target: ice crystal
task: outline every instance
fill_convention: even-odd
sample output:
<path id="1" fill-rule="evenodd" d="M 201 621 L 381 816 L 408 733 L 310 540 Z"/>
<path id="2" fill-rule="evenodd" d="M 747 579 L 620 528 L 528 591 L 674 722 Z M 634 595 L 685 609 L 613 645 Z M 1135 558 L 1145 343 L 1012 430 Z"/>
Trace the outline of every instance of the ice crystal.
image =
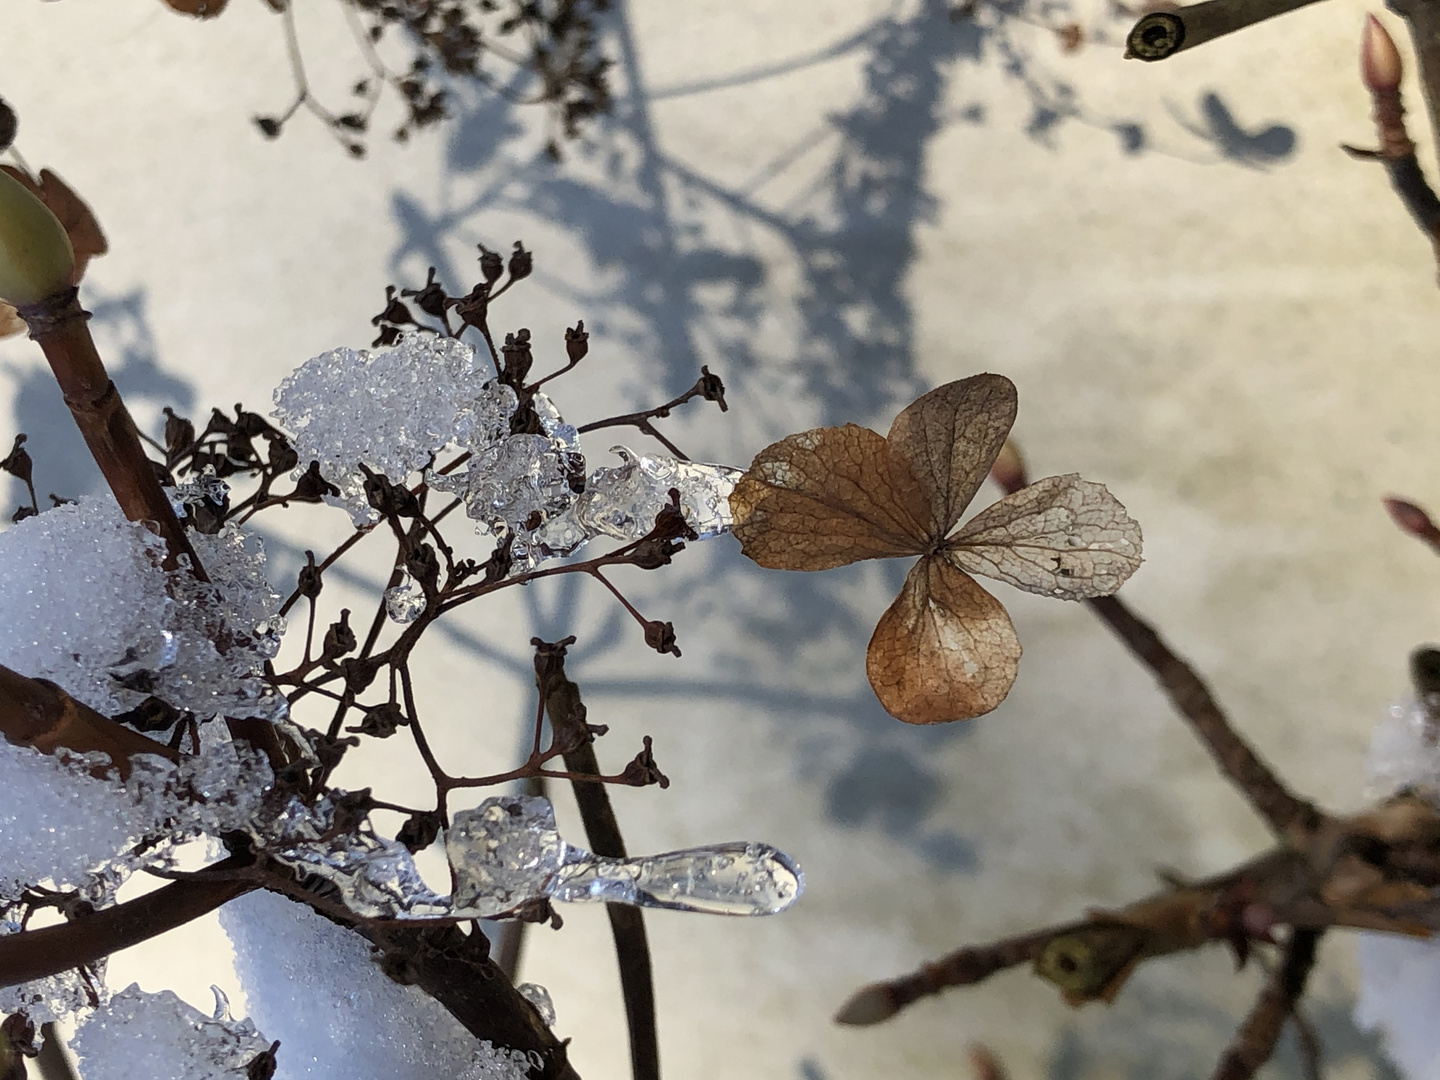
<path id="1" fill-rule="evenodd" d="M 85 1080 L 236 1080 L 246 1075 L 247 1065 L 271 1046 L 250 1021 L 230 1019 L 227 1004 L 218 990 L 216 1016 L 207 1017 L 169 991 L 150 994 L 134 984 L 113 996 L 108 1005 L 92 1014 L 79 1030 L 71 1045 L 82 1063 Z"/>
<path id="2" fill-rule="evenodd" d="M 292 433 L 301 469 L 318 460 L 322 476 L 340 489 L 340 497 L 326 500 L 347 509 L 357 526 L 378 520 L 364 493 L 363 464 L 397 484 L 429 464 L 433 455 L 450 443 L 489 442 L 498 436 L 514 407 L 514 393 L 507 387 L 487 387 L 485 373 L 477 364 L 473 348 L 460 341 L 415 333 L 404 336 L 394 348 L 377 352 L 340 348 L 310 359 L 283 381 L 274 396 L 274 416 Z"/>
<path id="3" fill-rule="evenodd" d="M 22 521 L 0 535 L 0 561 L 8 571 L 0 579 L 0 663 L 31 677 L 51 679 L 81 701 L 110 716 L 131 708 L 152 695 L 205 718 L 216 714 L 275 717 L 285 711 L 285 701 L 257 676 L 265 659 L 275 654 L 284 622 L 277 617 L 280 600 L 264 578 L 265 555 L 259 541 L 230 526 L 215 535 L 191 533 L 191 541 L 212 581 L 201 583 L 183 568 L 168 574 L 158 566 L 165 553 L 163 542 L 141 525 L 126 521 L 108 494 L 60 506 Z"/>
<path id="4" fill-rule="evenodd" d="M 345 791 L 331 790 L 312 808 L 293 798 L 273 821 L 249 828 L 252 836 L 278 861 L 294 869 L 327 880 L 337 888 L 341 901 L 353 912 L 366 918 L 418 918 L 449 914 L 449 899 L 433 892 L 421 878 L 411 853 L 398 841 L 375 834 L 366 825 L 344 829 L 336 826 L 346 798 Z"/>
<path id="5" fill-rule="evenodd" d="M 531 401 L 544 434 L 512 434 L 497 440 L 473 440 L 465 444 L 473 455 L 464 471 L 448 475 L 432 474 L 426 477 L 432 488 L 461 496 L 468 516 L 478 522 L 477 531 L 488 532 L 498 539 L 511 538 L 512 572 L 527 571 L 545 559 L 570 553 L 587 538 L 572 520 L 571 512 L 576 500 L 575 482 L 584 476 L 584 461 L 575 427 L 564 423 L 552 401 L 538 392 Z"/>
<path id="6" fill-rule="evenodd" d="M 517 992 L 533 1005 L 547 1027 L 553 1027 L 556 1021 L 556 1014 L 552 998 L 545 986 L 533 983 L 523 983 L 516 986 Z"/>
<path id="7" fill-rule="evenodd" d="M 70 1017 L 105 1001 L 106 995 L 103 978 L 108 962 L 103 958 L 84 971 L 74 969 L 40 979 L 0 989 L 0 1015 L 24 1011 L 36 1025 Z M 0 918 L 0 937 L 20 931 L 20 923 Z"/>
<path id="8" fill-rule="evenodd" d="M 589 535 L 604 535 L 629 542 L 638 539 L 654 528 L 656 516 L 669 502 L 669 490 L 679 491 L 681 509 L 687 523 L 705 540 L 729 530 L 732 524 L 728 498 L 743 470 L 721 465 L 685 462 L 660 453 L 639 454 L 620 444 L 610 449 L 623 460 L 619 467 L 595 470 L 587 481 L 585 492 L 578 502 L 576 516 Z"/>
<path id="9" fill-rule="evenodd" d="M 446 851 L 456 879 L 454 914 L 485 919 L 512 911 L 527 901 L 545 897 L 562 901 L 597 901 L 729 915 L 761 915 L 777 913 L 790 906 L 803 891 L 803 874 L 788 856 L 767 844 L 741 842 L 703 847 L 633 859 L 604 858 L 568 844 L 556 832 L 553 808 L 547 799 L 524 796 L 505 796 L 488 799 L 475 809 L 455 814 L 446 836 Z"/>
<path id="10" fill-rule="evenodd" d="M 398 985 L 381 971 L 366 940 L 278 894 L 256 891 L 221 908 L 220 920 L 235 949 L 237 970 L 253 1017 L 269 1037 L 281 1040 L 276 1080 L 298 1080 L 302 1078 L 362 1080 L 524 1080 L 530 1073 L 527 1055 L 476 1039 L 436 1001 L 415 987 Z"/>
<path id="11" fill-rule="evenodd" d="M 78 891 L 93 902 L 102 902 L 135 868 L 163 863 L 175 845 L 203 833 L 218 834 L 246 827 L 258 812 L 273 779 L 267 760 L 249 745 L 233 743 L 221 723 L 203 725 L 201 754 L 183 757 L 178 765 L 158 756 L 140 755 L 131 758 L 131 773 L 125 781 L 91 774 L 112 764 L 105 755 L 46 754 L 0 740 L 0 838 L 0 906 L 13 901 L 26 886 Z"/>
<path id="12" fill-rule="evenodd" d="M 172 507 L 180 518 L 184 519 L 188 507 L 196 507 L 208 504 L 213 507 L 220 507 L 229 495 L 230 487 L 224 480 L 219 479 L 213 466 L 207 465 L 199 476 L 191 481 L 179 484 L 169 492 Z"/>
<path id="13" fill-rule="evenodd" d="M 1440 799 L 1440 733 L 1422 704 L 1413 697 L 1391 705 L 1372 733 L 1368 759 L 1372 794 L 1381 798 L 1408 787 L 1433 801 Z"/>
<path id="14" fill-rule="evenodd" d="M 407 574 L 398 585 L 384 591 L 383 597 L 388 617 L 393 621 L 402 624 L 410 624 L 426 610 L 427 602 L 421 585 Z"/>

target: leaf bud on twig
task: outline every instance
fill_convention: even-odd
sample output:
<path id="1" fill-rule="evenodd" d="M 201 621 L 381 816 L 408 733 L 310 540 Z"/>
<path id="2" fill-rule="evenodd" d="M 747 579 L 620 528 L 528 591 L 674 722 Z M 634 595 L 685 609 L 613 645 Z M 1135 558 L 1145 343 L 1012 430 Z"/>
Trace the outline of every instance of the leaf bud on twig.
<path id="1" fill-rule="evenodd" d="M 75 260 L 71 243 L 62 224 L 45 204 L 14 177 L 0 173 L 0 297 L 19 308 L 33 305 L 73 285 Z"/>

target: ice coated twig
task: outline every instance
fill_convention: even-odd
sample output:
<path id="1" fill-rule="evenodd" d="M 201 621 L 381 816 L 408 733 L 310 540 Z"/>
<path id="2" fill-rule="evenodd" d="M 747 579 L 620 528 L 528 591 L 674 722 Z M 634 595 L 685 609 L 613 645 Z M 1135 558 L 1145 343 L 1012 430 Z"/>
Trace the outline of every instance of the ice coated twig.
<path id="1" fill-rule="evenodd" d="M 649 947 L 641 909 L 612 903 L 606 905 L 615 944 L 628 1026 L 633 1080 L 659 1080 L 660 1072 L 653 975 Z M 585 710 L 578 687 L 564 671 L 565 652 L 573 637 L 554 644 L 534 639 L 536 682 L 558 744 L 568 747 L 562 756 L 569 773 L 598 777 L 602 775 L 585 721 Z M 594 854 L 616 858 L 628 858 L 624 841 L 604 784 L 571 779 L 589 844 Z"/>
<path id="2" fill-rule="evenodd" d="M 30 746 L 48 755 L 64 748 L 78 753 L 101 752 L 107 754 L 122 779 L 129 776 L 131 755 L 152 754 L 177 762 L 180 756 L 176 751 L 106 717 L 77 700 L 51 682 L 28 678 L 0 664 L 0 736 L 15 745 Z"/>
<path id="3" fill-rule="evenodd" d="M 1285 945 L 1282 963 L 1269 977 L 1250 1013 L 1223 1054 L 1213 1075 L 1213 1080 L 1249 1080 L 1270 1058 L 1286 1021 L 1293 1018 L 1294 1008 L 1302 995 L 1315 960 L 1317 945 L 1323 931 L 1295 929 Z"/>
<path id="4" fill-rule="evenodd" d="M 1146 61 L 1157 61 L 1276 16 L 1307 6 L 1316 0 L 1207 0 L 1203 3 L 1145 14 L 1127 34 L 1125 58 L 1136 58 Z"/>
<path id="5" fill-rule="evenodd" d="M 360 927 L 359 931 L 385 952 L 393 968 L 444 1006 L 470 1032 L 497 1045 L 541 1055 L 544 1065 L 530 1073 L 533 1080 L 580 1080 L 567 1058 L 566 1044 L 557 1039 L 531 1003 L 520 994 L 490 956 L 488 942 L 478 930 L 466 936 L 455 926 L 410 927 L 387 921 Z"/>
<path id="6" fill-rule="evenodd" d="M 202 916 L 256 887 L 257 882 L 231 876 L 225 872 L 250 865 L 249 856 L 233 856 L 210 868 L 220 877 L 195 876 L 175 882 L 133 900 L 95 912 L 70 922 L 0 937 L 0 986 L 12 986 L 96 962 L 116 951 L 136 945 Z"/>

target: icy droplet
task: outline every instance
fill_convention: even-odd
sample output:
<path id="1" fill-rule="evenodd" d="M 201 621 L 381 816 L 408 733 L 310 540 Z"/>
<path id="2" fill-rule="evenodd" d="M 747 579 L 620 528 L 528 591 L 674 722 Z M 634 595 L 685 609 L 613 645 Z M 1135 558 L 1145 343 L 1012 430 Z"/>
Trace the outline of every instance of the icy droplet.
<path id="1" fill-rule="evenodd" d="M 402 624 L 410 624 L 426 610 L 427 602 L 422 589 L 418 582 L 406 575 L 399 584 L 385 591 L 383 595 L 388 617 L 393 621 Z"/>
<path id="2" fill-rule="evenodd" d="M 509 912 L 527 901 L 546 897 L 565 902 L 594 901 L 730 915 L 762 915 L 778 913 L 793 904 L 804 889 L 803 873 L 787 855 L 764 843 L 740 842 L 696 848 L 637 859 L 609 859 L 566 844 L 555 829 L 553 809 L 547 799 L 522 796 L 489 798 L 476 809 L 455 814 L 446 836 L 446 851 L 456 878 L 454 914 L 464 917 L 491 917 Z"/>
<path id="3" fill-rule="evenodd" d="M 544 986 L 533 983 L 524 983 L 516 986 L 517 992 L 534 1006 L 547 1027 L 553 1027 L 556 1021 L 556 1013 L 551 996 Z"/>

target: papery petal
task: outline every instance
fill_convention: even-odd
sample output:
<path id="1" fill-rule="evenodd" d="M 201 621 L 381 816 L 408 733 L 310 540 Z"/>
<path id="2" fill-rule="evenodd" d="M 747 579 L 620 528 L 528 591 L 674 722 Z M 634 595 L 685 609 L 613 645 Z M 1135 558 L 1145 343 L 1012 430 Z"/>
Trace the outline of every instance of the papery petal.
<path id="1" fill-rule="evenodd" d="M 1018 400 L 1013 382 L 998 374 L 982 374 L 943 385 L 919 398 L 897 416 L 886 439 L 891 457 L 898 458 L 923 487 L 930 509 L 926 525 L 928 535 L 936 539 L 944 536 L 956 523 L 983 483 L 1015 420 Z"/>
<path id="2" fill-rule="evenodd" d="M 886 712 L 907 723 L 926 724 L 973 718 L 996 708 L 1005 698 L 1016 677 L 1021 647 L 1005 608 L 968 575 L 939 555 L 922 558 L 909 573 L 899 596 L 882 617 L 872 637 L 867 654 L 867 675 Z"/>
<path id="3" fill-rule="evenodd" d="M 891 468 L 884 437 L 868 429 L 851 424 L 836 428 L 821 428 L 792 435 L 760 451 L 729 497 L 735 521 L 733 528 L 745 554 L 759 564 L 773 569 L 822 570 L 866 559 L 921 554 L 931 542 L 924 525 L 929 515 L 923 491 L 907 470 Z"/>
<path id="4" fill-rule="evenodd" d="M 1142 531 L 1123 506 L 1102 484 L 1083 480 L 1076 473 L 1042 479 L 1002 499 L 976 516 L 946 542 L 946 554 L 955 565 L 971 573 L 992 577 L 1033 593 L 1067 599 L 1081 599 L 1112 594 L 1133 574 L 1142 561 Z"/>

